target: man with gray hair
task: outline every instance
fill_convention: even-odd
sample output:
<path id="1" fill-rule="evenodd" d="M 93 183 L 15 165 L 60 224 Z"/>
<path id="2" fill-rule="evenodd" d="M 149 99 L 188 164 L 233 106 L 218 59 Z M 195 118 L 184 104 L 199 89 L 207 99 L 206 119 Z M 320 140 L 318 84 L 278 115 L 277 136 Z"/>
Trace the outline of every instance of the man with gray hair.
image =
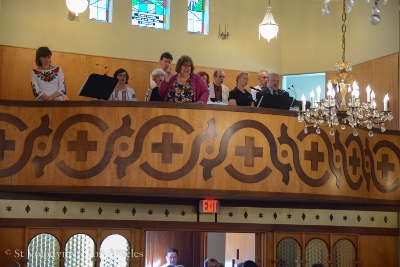
<path id="1" fill-rule="evenodd" d="M 268 85 L 268 75 L 269 75 L 268 71 L 264 70 L 260 70 L 258 73 L 258 79 L 259 83 L 257 86 L 251 87 L 251 92 L 253 100 L 256 101 L 256 93 L 260 91 L 266 90 Z"/>
<path id="2" fill-rule="evenodd" d="M 223 84 L 225 77 L 225 72 L 221 70 L 215 70 L 214 73 L 213 77 L 214 81 L 208 85 L 208 90 L 209 88 L 210 93 L 208 101 L 215 102 L 226 103 L 227 105 L 228 101 L 229 93 L 229 89 Z"/>
<path id="3" fill-rule="evenodd" d="M 284 91 L 280 89 L 279 90 L 280 78 L 280 74 L 276 73 L 270 73 L 268 77 L 268 88 L 271 94 L 278 95 L 283 95 L 284 93 Z"/>
<path id="4" fill-rule="evenodd" d="M 289 97 L 289 93 L 280 89 L 279 90 L 280 76 L 278 73 L 270 73 L 268 77 L 268 84 L 267 88 L 256 93 L 256 104 L 258 107 L 261 103 L 261 100 L 266 97 L 274 95 L 276 96 Z M 286 106 L 287 105 L 282 105 L 282 103 L 276 102 L 272 102 L 274 103 L 273 107 L 271 106 L 267 106 L 270 108 L 275 108 L 286 109 Z M 288 107 L 287 107 L 288 110 L 290 108 Z"/>

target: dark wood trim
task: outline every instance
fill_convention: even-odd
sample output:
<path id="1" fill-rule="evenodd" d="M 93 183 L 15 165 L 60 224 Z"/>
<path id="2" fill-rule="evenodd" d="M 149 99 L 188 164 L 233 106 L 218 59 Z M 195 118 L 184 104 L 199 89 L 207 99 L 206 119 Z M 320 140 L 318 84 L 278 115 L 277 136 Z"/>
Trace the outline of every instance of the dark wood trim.
<path id="1" fill-rule="evenodd" d="M 194 104 L 159 102 L 137 101 L 99 101 L 95 100 L 91 101 L 37 101 L 9 100 L 0 100 L 0 105 L 3 106 L 37 107 L 111 107 L 135 107 L 158 108 L 167 108 L 186 109 L 207 110 L 228 111 L 237 112 L 256 113 L 288 116 L 297 117 L 298 113 L 294 111 L 263 108 L 259 108 L 240 106 L 218 105 Z"/>
<path id="2" fill-rule="evenodd" d="M 95 190 L 88 190 L 88 187 L 78 186 L 35 186 L 3 185 L 0 192 L 0 199 L 11 199 L 52 200 L 92 202 L 131 203 L 135 201 L 138 203 L 146 203 L 150 204 L 154 203 L 185 204 L 192 205 L 201 199 L 208 198 L 212 198 L 219 199 L 224 206 L 253 207 L 266 207 L 323 208 L 335 209 L 385 211 L 398 211 L 398 206 L 400 206 L 400 200 L 386 200 L 367 198 L 361 198 L 341 196 L 332 196 L 312 194 L 304 194 L 265 192 L 255 192 L 224 190 L 205 191 L 201 189 L 182 189 L 160 188 L 138 188 L 116 187 L 105 187 L 97 186 Z M 181 197 L 176 198 L 177 194 Z"/>
<path id="3" fill-rule="evenodd" d="M 121 228 L 130 228 L 142 229 L 145 231 L 155 230 L 164 231 L 192 231 L 196 232 L 200 231 L 219 232 L 239 232 L 248 233 L 271 232 L 285 232 L 302 233 L 306 232 L 313 233 L 320 233 L 374 235 L 399 236 L 399 229 L 393 228 L 354 227 L 328 226 L 312 226 L 290 225 L 251 224 L 231 223 L 192 222 L 166 222 L 144 221 L 108 220 L 74 220 L 64 219 L 60 220 L 56 219 L 2 219 L 0 222 L 0 227 L 20 227 L 43 228 L 55 227 L 102 228 L 118 229 Z"/>

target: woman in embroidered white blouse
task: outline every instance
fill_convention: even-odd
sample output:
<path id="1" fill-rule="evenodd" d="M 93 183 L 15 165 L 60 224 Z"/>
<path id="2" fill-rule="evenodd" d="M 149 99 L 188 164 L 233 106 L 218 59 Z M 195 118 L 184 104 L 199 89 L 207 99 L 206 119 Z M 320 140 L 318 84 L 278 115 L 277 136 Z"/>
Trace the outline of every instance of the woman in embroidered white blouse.
<path id="1" fill-rule="evenodd" d="M 66 88 L 64 79 L 64 75 L 62 69 L 58 66 L 53 66 L 51 63 L 51 59 L 52 53 L 48 47 L 39 47 L 36 52 L 36 56 L 35 61 L 37 67 L 31 71 L 31 85 L 33 93 L 36 99 L 40 101 L 57 101 L 68 100 L 68 97 L 66 95 Z"/>
<path id="2" fill-rule="evenodd" d="M 130 101 L 136 101 L 137 99 L 136 95 L 133 89 L 129 87 L 126 86 L 127 83 L 128 85 L 129 75 L 125 69 L 120 68 L 116 70 L 113 77 L 118 79 L 118 83 L 108 100 Z"/>

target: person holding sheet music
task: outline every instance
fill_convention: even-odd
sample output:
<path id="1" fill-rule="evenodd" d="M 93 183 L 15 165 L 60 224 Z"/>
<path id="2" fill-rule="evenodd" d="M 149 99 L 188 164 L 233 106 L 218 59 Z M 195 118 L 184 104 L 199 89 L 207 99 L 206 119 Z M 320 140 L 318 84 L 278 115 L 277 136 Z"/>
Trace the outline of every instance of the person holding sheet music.
<path id="1" fill-rule="evenodd" d="M 116 70 L 113 77 L 118 79 L 118 81 L 117 85 L 114 90 L 110 96 L 108 100 L 125 101 L 135 101 L 137 100 L 136 95 L 133 89 L 129 87 L 126 86 L 127 83 L 128 85 L 129 75 L 125 69 L 121 68 L 120 68 Z"/>
<path id="2" fill-rule="evenodd" d="M 239 72 L 236 77 L 236 87 L 232 90 L 229 93 L 228 101 L 228 105 L 247 106 L 254 106 L 254 104 L 253 99 L 251 95 L 245 88 L 245 87 L 248 83 L 249 77 L 249 73 L 245 72 Z"/>
<path id="3" fill-rule="evenodd" d="M 36 56 L 35 61 L 37 67 L 31 71 L 31 85 L 33 93 L 37 101 L 64 101 L 69 99 L 66 95 L 66 87 L 64 79 L 64 75 L 62 70 L 59 66 L 55 66 L 51 64 L 51 58 L 52 54 L 51 50 L 47 47 L 39 47 L 36 52 Z"/>
<path id="4" fill-rule="evenodd" d="M 208 87 L 210 92 L 209 101 L 213 102 L 222 103 L 228 104 L 229 91 L 228 87 L 223 84 L 225 77 L 225 72 L 221 70 L 215 70 L 213 76 L 214 80 L 213 82 L 208 84 Z"/>

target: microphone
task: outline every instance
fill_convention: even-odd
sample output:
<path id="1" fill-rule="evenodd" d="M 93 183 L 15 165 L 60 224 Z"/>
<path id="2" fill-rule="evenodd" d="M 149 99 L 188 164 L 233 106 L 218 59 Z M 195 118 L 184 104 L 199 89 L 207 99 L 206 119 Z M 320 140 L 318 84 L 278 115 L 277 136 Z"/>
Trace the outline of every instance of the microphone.
<path id="1" fill-rule="evenodd" d="M 261 91 L 261 90 L 254 87 L 250 86 L 250 88 L 257 91 Z"/>
<path id="2" fill-rule="evenodd" d="M 96 66 L 101 66 L 105 68 L 106 69 L 110 67 L 106 66 L 105 66 L 101 64 L 96 63 Z"/>
<path id="3" fill-rule="evenodd" d="M 294 102 L 297 98 L 297 94 L 293 85 L 292 84 L 292 88 L 288 87 L 288 90 L 292 91 L 294 93 L 294 97 L 292 101 L 291 106 L 292 106 Z"/>
<path id="4" fill-rule="evenodd" d="M 293 85 L 292 84 L 292 88 L 288 87 L 287 89 L 293 92 L 294 94 L 294 99 L 297 99 L 297 94 Z"/>

